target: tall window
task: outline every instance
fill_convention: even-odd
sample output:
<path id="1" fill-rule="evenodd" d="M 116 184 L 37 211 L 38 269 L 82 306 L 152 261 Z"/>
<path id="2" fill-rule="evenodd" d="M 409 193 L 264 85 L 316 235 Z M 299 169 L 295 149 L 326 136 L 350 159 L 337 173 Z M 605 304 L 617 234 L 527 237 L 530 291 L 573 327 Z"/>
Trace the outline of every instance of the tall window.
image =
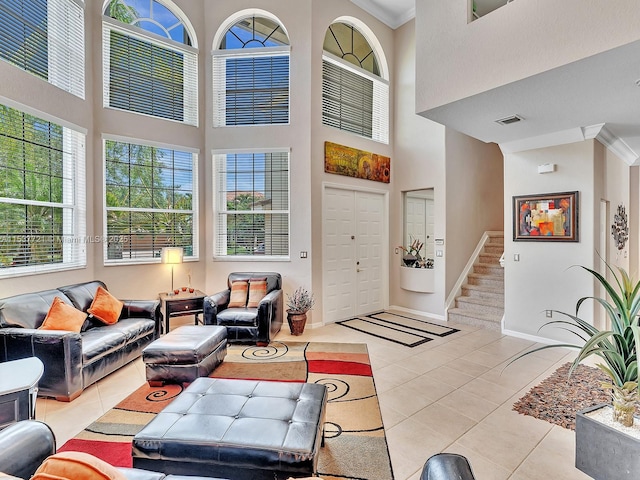
<path id="1" fill-rule="evenodd" d="M 237 256 L 268 257 L 287 257 L 289 253 L 289 152 L 275 151 L 220 153 L 214 154 L 214 176 L 216 212 L 215 225 L 215 253 L 216 257 Z"/>
<path id="2" fill-rule="evenodd" d="M 0 104 L 0 277 L 44 272 L 86 266 L 85 233 L 86 210 L 84 185 L 85 181 L 84 134 L 9 106 Z"/>
<path id="3" fill-rule="evenodd" d="M 174 11 L 158 0 L 111 0 L 105 10 L 103 20 L 103 90 L 104 106 L 176 121 L 196 126 L 198 122 L 197 73 L 197 49 L 192 46 L 193 42 L 188 26 Z"/>
<path id="4" fill-rule="evenodd" d="M 213 76 L 214 126 L 281 124 L 289 124 L 289 40 L 282 27 L 271 19 L 255 16 L 239 20 L 227 30 L 213 54 Z"/>
<path id="5" fill-rule="evenodd" d="M 334 23 L 327 30 L 324 41 L 322 91 L 323 98 L 322 115 L 323 124 L 369 138 L 384 143 L 389 142 L 389 83 L 380 76 L 380 67 L 374 51 L 365 37 L 354 27 L 345 23 Z"/>
<path id="6" fill-rule="evenodd" d="M 8 0 L 0 2 L 0 58 L 9 62 L 41 78 L 58 87 L 79 97 L 84 99 L 84 3 L 71 0 Z"/>
<path id="7" fill-rule="evenodd" d="M 198 258 L 197 227 L 197 202 L 195 186 L 197 182 L 196 161 L 198 155 L 194 152 L 108 139 L 105 142 L 105 194 L 107 243 L 104 250 L 106 263 L 142 263 L 159 261 L 161 248 L 169 246 L 183 247 L 185 258 Z"/>

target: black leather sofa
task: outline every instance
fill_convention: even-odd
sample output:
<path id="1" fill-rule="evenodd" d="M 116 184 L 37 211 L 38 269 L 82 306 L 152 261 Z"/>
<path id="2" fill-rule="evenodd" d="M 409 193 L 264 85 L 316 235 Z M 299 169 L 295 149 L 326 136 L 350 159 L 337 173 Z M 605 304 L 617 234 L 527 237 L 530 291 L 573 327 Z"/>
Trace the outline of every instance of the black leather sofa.
<path id="1" fill-rule="evenodd" d="M 107 325 L 90 318 L 84 324 L 80 333 L 54 330 L 38 330 L 44 319 L 54 298 L 59 297 L 66 303 L 86 312 L 91 305 L 98 286 L 107 287 L 102 281 L 91 281 L 33 293 L 27 293 L 0 299 L 0 362 L 35 356 L 44 363 L 44 373 L 39 383 L 39 395 L 52 397 L 62 401 L 71 401 L 82 393 L 83 389 L 141 355 L 142 349 L 156 338 L 160 323 L 160 304 L 159 300 L 139 301 L 125 301 L 119 320 L 115 324 Z"/>
<path id="2" fill-rule="evenodd" d="M 26 420 L 13 424 L 0 431 L 0 472 L 21 479 L 29 479 L 45 459 L 56 451 L 56 443 L 54 434 L 46 424 L 33 420 Z M 130 468 L 118 468 L 128 480 L 224 480 L 205 477 L 195 477 L 175 475 L 166 475 L 162 473 Z M 0 473 L 0 480 L 4 478 Z"/>
<path id="3" fill-rule="evenodd" d="M 227 283 L 228 289 L 204 298 L 204 324 L 224 326 L 227 328 L 227 342 L 232 343 L 255 343 L 259 345 L 267 345 L 281 329 L 283 321 L 283 296 L 281 274 L 273 272 L 234 272 L 229 274 Z M 257 308 L 228 308 L 232 282 L 236 280 L 248 280 L 257 278 L 267 278 L 267 293 Z"/>

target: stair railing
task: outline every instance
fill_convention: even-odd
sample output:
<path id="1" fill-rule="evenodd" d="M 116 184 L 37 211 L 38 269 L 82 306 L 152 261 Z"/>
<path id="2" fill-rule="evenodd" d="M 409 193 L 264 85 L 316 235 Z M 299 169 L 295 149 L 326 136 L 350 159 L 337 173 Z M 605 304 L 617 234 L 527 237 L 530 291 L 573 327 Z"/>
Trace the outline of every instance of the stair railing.
<path id="1" fill-rule="evenodd" d="M 448 314 L 450 309 L 454 306 L 456 298 L 462 294 L 462 287 L 467 280 L 469 274 L 472 273 L 474 265 L 479 262 L 479 256 L 482 252 L 486 244 L 489 242 L 491 235 L 503 235 L 503 232 L 486 231 L 482 236 L 465 267 L 462 271 L 456 283 L 447 297 L 445 305 L 445 317 L 448 322 Z"/>

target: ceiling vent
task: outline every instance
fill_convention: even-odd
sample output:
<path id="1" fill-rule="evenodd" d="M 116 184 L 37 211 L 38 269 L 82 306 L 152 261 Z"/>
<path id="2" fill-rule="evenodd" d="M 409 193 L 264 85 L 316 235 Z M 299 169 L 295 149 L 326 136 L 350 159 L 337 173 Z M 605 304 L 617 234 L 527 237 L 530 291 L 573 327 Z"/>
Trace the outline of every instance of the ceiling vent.
<path id="1" fill-rule="evenodd" d="M 503 125 L 508 125 L 522 121 L 521 117 L 517 115 L 513 115 L 507 117 L 496 120 L 494 121 L 497 123 Z"/>

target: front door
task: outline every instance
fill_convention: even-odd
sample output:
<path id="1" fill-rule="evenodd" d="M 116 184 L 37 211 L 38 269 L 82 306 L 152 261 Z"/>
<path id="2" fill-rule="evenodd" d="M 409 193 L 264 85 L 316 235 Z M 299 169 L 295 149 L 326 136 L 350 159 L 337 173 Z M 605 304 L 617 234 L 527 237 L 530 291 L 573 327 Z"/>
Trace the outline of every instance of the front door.
<path id="1" fill-rule="evenodd" d="M 386 289 L 386 248 L 385 235 L 386 229 L 385 194 L 326 187 L 324 196 L 323 244 L 324 248 L 323 288 L 324 292 L 323 310 L 325 322 L 332 322 L 384 309 L 384 293 Z"/>

